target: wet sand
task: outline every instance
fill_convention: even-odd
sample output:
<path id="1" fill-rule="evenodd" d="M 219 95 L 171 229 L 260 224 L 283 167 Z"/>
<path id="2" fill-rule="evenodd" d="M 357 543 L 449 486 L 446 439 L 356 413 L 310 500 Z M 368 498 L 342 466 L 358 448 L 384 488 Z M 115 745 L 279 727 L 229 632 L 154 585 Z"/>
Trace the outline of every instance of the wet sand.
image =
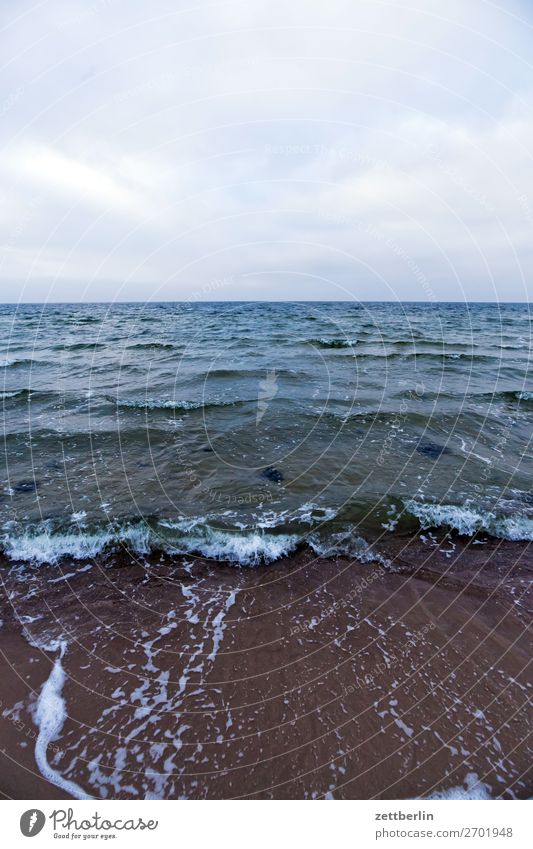
<path id="1" fill-rule="evenodd" d="M 464 785 L 479 796 L 522 798 L 532 795 L 530 634 L 533 564 L 531 545 L 433 534 L 405 538 L 392 534 L 379 545 L 390 566 L 339 559 L 317 559 L 307 549 L 270 566 L 247 569 L 191 557 L 178 559 L 154 556 L 142 562 L 124 553 L 95 563 L 66 562 L 54 567 L 31 567 L 4 562 L 0 646 L 2 658 L 0 744 L 3 762 L 0 792 L 7 798 L 67 798 L 85 794 L 99 798 L 414 798 Z"/>

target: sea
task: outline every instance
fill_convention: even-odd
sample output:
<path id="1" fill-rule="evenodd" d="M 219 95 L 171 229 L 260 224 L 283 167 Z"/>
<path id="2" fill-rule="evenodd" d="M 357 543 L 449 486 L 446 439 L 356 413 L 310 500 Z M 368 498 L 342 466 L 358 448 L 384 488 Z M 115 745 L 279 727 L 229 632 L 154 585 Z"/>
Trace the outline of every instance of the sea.
<path id="1" fill-rule="evenodd" d="M 527 746 L 532 570 L 528 541 L 533 540 L 531 310 L 522 304 L 388 303 L 193 303 L 8 305 L 0 307 L 0 354 L 3 442 L 0 494 L 0 551 L 2 668 L 0 746 L 11 760 L 1 788 L 9 798 L 105 799 L 232 798 L 530 798 L 532 750 Z"/>
<path id="2" fill-rule="evenodd" d="M 28 304 L 0 306 L 0 363 L 3 442 L 0 494 L 0 544 L 4 559 L 56 564 L 63 559 L 96 558 L 118 548 L 137 553 L 195 554 L 245 567 L 268 564 L 306 545 L 320 557 L 341 554 L 366 559 L 384 536 L 446 526 L 468 537 L 480 532 L 508 540 L 533 540 L 531 312 L 528 304 L 463 303 L 255 302 L 173 303 Z"/>

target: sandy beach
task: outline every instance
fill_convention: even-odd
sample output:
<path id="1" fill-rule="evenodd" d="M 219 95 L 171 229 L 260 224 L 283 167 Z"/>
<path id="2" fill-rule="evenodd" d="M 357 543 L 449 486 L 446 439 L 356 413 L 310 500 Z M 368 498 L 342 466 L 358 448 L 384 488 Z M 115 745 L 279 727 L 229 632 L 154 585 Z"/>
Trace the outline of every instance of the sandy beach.
<path id="1" fill-rule="evenodd" d="M 118 553 L 96 562 L 64 562 L 54 569 L 4 563 L 0 746 L 4 762 L 0 789 L 4 798 L 333 798 L 398 799 L 464 792 L 480 798 L 525 798 L 532 794 L 530 637 L 532 557 L 530 544 L 441 535 L 387 537 L 380 545 L 381 561 L 362 563 L 344 558 L 317 559 L 306 547 L 270 566 L 246 569 L 193 557 L 177 558 L 154 554 L 145 560 Z"/>

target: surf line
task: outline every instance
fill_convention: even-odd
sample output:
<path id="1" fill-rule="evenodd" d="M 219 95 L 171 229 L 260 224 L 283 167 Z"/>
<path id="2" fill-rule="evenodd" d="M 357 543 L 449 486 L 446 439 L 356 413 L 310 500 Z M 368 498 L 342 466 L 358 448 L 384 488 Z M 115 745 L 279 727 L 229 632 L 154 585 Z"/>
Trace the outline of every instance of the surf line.
<path id="1" fill-rule="evenodd" d="M 80 800 L 87 800 L 95 798 L 83 790 L 75 783 L 65 778 L 48 763 L 47 750 L 51 742 L 59 737 L 65 721 L 67 717 L 66 704 L 62 694 L 65 678 L 62 662 L 67 646 L 66 641 L 62 640 L 56 646 L 59 650 L 49 677 L 43 685 L 36 705 L 35 718 L 39 731 L 35 746 L 35 760 L 44 778 L 73 797 Z"/>

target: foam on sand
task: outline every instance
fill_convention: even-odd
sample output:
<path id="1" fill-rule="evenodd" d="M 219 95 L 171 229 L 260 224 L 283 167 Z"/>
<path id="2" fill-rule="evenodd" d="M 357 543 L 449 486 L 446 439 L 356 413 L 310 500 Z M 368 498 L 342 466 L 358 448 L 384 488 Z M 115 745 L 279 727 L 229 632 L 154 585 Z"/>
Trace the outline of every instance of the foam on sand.
<path id="1" fill-rule="evenodd" d="M 65 677 L 62 660 L 66 650 L 66 642 L 63 640 L 56 644 L 58 653 L 50 675 L 43 685 L 36 705 L 35 718 L 39 731 L 35 746 L 35 759 L 43 777 L 48 781 L 66 792 L 76 799 L 89 799 L 93 798 L 73 782 L 63 778 L 48 762 L 47 751 L 51 743 L 59 737 L 67 715 L 65 703 L 62 693 Z"/>
<path id="2" fill-rule="evenodd" d="M 443 790 L 437 791 L 428 796 L 424 797 L 425 799 L 440 800 L 490 800 L 491 798 L 489 785 L 483 783 L 475 772 L 470 772 L 465 777 L 463 786 L 456 786 Z"/>

